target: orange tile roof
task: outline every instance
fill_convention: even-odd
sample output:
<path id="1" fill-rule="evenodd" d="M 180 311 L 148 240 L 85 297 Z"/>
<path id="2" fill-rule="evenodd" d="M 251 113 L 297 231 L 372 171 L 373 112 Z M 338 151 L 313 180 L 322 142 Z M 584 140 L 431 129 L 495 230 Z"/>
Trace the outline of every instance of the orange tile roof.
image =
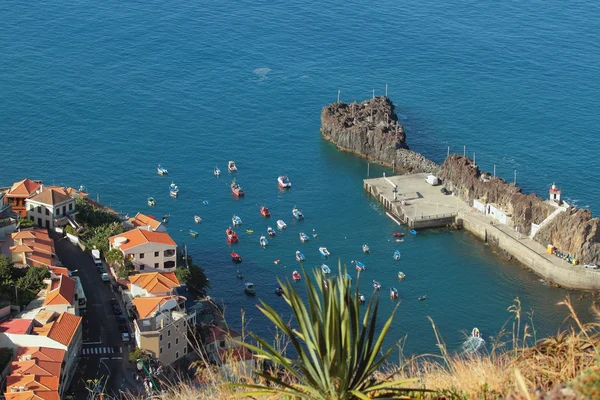
<path id="1" fill-rule="evenodd" d="M 165 304 L 169 300 L 174 298 L 176 296 L 158 296 L 156 297 L 137 297 L 132 300 L 134 306 L 135 306 L 140 319 L 146 318 L 148 317 L 161 306 Z"/>
<path id="2" fill-rule="evenodd" d="M 46 336 L 66 346 L 70 345 L 81 323 L 82 318 L 78 316 L 68 313 L 61 313 L 59 317 L 56 320 L 33 330 L 39 335 Z"/>
<path id="3" fill-rule="evenodd" d="M 24 319 L 17 318 L 13 319 L 7 320 L 0 323 L 0 333 L 24 334 L 28 333 L 33 323 L 33 319 Z"/>
<path id="4" fill-rule="evenodd" d="M 122 234 L 113 236 L 108 239 L 112 245 L 117 237 L 122 237 L 129 240 L 125 243 L 121 244 L 119 248 L 123 250 L 127 250 L 146 243 L 157 243 L 167 245 L 176 246 L 176 244 L 173 240 L 167 233 L 150 231 L 139 229 L 134 229 Z"/>
<path id="5" fill-rule="evenodd" d="M 60 400 L 60 395 L 59 397 L 58 391 L 36 391 L 38 392 L 30 391 L 26 391 L 22 392 L 16 392 L 12 393 L 7 391 L 4 396 L 6 400 Z"/>
<path id="6" fill-rule="evenodd" d="M 144 289 L 153 294 L 160 293 L 169 292 L 172 288 L 180 286 L 180 284 L 174 272 L 166 272 L 162 273 L 156 272 L 151 273 L 145 273 L 139 274 L 129 277 L 131 285 L 136 285 L 143 289 Z"/>
<path id="7" fill-rule="evenodd" d="M 47 187 L 42 190 L 42 192 L 28 199 L 42 204 L 54 206 L 54 205 L 65 202 L 68 200 L 71 200 L 71 197 L 67 195 L 65 191 L 60 188 L 52 187 Z"/>
<path id="8" fill-rule="evenodd" d="M 11 375 L 24 375 L 26 374 L 42 376 L 60 376 L 61 370 L 61 362 L 45 361 L 30 359 L 32 360 L 20 361 L 13 361 L 11 364 Z"/>
<path id="9" fill-rule="evenodd" d="M 27 390 L 31 390 L 35 392 L 40 391 L 53 391 L 58 390 L 59 384 L 59 376 L 48 376 L 26 375 L 9 375 L 6 379 L 6 387 L 9 388 L 12 386 L 22 387 L 20 386 L 26 387 Z"/>
<path id="10" fill-rule="evenodd" d="M 67 276 L 61 275 L 57 278 L 52 279 L 48 286 L 44 303 L 46 305 L 73 305 L 73 300 L 75 292 L 75 280 L 69 278 L 67 273 Z"/>
<path id="11" fill-rule="evenodd" d="M 138 212 L 135 217 L 131 218 L 130 217 L 130 222 L 135 226 L 149 226 L 154 230 L 158 229 L 161 224 L 162 223 L 158 221 L 152 216 L 143 214 Z"/>
<path id="12" fill-rule="evenodd" d="M 57 349 L 45 347 L 18 347 L 16 354 L 16 360 L 25 360 L 29 355 L 31 359 L 46 361 L 50 361 L 62 363 L 64 359 L 66 351 L 61 349 Z"/>
<path id="13" fill-rule="evenodd" d="M 7 193 L 7 197 L 11 197 L 26 198 L 28 197 L 38 189 L 40 188 L 41 184 L 33 181 L 29 179 L 25 179 L 14 183 Z"/>
<path id="14" fill-rule="evenodd" d="M 57 276 L 61 275 L 68 276 L 69 276 L 69 271 L 67 268 L 61 267 L 50 267 L 49 269 L 51 273 L 52 273 Z"/>
<path id="15" fill-rule="evenodd" d="M 55 266 L 56 262 L 53 256 L 55 253 L 54 242 L 49 236 L 47 231 L 43 229 L 34 229 L 30 230 L 26 230 L 13 233 L 11 236 L 16 245 L 9 248 L 12 253 L 25 253 L 27 264 L 34 266 L 40 266 L 44 265 L 49 266 Z"/>

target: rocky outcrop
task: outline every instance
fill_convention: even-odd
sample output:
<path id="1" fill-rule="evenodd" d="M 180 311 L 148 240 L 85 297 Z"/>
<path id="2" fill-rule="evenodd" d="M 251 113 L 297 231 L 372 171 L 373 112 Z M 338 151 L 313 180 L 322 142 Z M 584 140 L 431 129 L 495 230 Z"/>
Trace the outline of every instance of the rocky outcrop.
<path id="1" fill-rule="evenodd" d="M 453 191 L 463 200 L 470 204 L 476 199 L 499 206 L 502 210 L 511 215 L 512 224 L 517 227 L 521 233 L 529 235 L 531 231 L 531 223 L 540 224 L 556 210 L 556 206 L 533 194 L 523 194 L 520 188 L 511 183 L 482 171 L 467 157 L 460 155 L 452 155 L 447 158 L 442 167 L 441 176 L 447 188 Z M 552 244 L 560 250 L 575 256 L 585 263 L 600 262 L 600 219 L 591 217 L 591 213 L 587 210 L 571 208 L 559 214 L 536 233 L 534 239 L 543 245 Z"/>
<path id="2" fill-rule="evenodd" d="M 339 150 L 354 153 L 373 162 L 411 172 L 426 172 L 438 174 L 440 166 L 418 153 L 409 150 L 406 140 L 406 136 L 402 125 L 398 123 L 393 104 L 387 97 L 382 96 L 358 103 L 333 103 L 323 108 L 321 116 L 321 131 L 323 138 L 335 144 Z"/>
<path id="3" fill-rule="evenodd" d="M 543 244 L 552 244 L 562 251 L 566 252 L 579 259 L 584 263 L 596 263 L 600 264 L 600 218 L 592 218 L 592 213 L 586 209 L 571 208 L 557 216 L 545 226 L 540 229 L 536 234 L 534 239 Z"/>

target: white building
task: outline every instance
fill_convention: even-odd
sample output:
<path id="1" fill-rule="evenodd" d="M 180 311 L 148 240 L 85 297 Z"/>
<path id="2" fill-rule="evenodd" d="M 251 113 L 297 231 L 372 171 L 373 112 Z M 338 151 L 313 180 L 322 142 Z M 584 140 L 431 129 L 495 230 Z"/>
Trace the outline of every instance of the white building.
<path id="1" fill-rule="evenodd" d="M 71 197 L 62 189 L 54 187 L 47 187 L 37 194 L 25 200 L 27 217 L 41 227 L 48 229 L 54 229 L 55 226 L 63 226 L 69 223 L 68 218 L 75 214 L 75 199 Z"/>
<path id="2" fill-rule="evenodd" d="M 138 271 L 151 271 L 155 272 L 164 271 L 170 271 L 174 270 L 176 266 L 177 246 L 171 237 L 165 232 L 157 232 L 140 229 L 135 229 L 119 235 L 116 235 L 109 238 L 111 249 L 115 248 L 120 250 L 125 258 L 131 260 Z"/>

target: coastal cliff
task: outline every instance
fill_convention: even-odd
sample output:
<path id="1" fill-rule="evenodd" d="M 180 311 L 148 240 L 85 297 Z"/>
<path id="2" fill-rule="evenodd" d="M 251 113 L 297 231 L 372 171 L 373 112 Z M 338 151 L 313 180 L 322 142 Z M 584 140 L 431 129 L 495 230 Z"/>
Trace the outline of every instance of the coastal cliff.
<path id="1" fill-rule="evenodd" d="M 453 191 L 463 200 L 472 205 L 474 200 L 479 200 L 483 203 L 490 203 L 502 209 L 511 219 L 512 223 L 523 235 L 531 235 L 531 223 L 539 225 L 555 211 L 558 207 L 533 194 L 524 194 L 519 187 L 502 179 L 481 171 L 470 158 L 460 155 L 452 155 L 447 158 L 442 167 L 441 176 L 447 188 Z M 534 240 L 543 245 L 553 244 L 559 250 L 576 257 L 583 263 L 595 263 L 600 262 L 600 219 L 591 217 L 591 212 L 583 209 L 569 208 L 544 224 L 534 236 Z"/>
<path id="2" fill-rule="evenodd" d="M 323 108 L 321 115 L 321 133 L 324 139 L 334 144 L 340 150 L 354 153 L 373 162 L 411 172 L 426 172 L 438 174 L 440 166 L 418 153 L 409 150 L 406 140 L 406 135 L 402 125 L 398 123 L 392 102 L 386 96 L 381 96 L 358 103 L 354 102 L 350 104 L 340 102 L 331 104 Z"/>

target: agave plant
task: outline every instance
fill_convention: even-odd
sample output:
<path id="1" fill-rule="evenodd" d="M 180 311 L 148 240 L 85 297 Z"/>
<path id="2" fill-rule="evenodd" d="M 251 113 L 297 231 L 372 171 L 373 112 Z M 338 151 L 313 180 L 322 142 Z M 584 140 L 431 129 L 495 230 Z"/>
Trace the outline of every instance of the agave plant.
<path id="1" fill-rule="evenodd" d="M 261 299 L 259 309 L 289 340 L 296 354 L 293 359 L 282 354 L 264 339 L 254 334 L 250 334 L 258 345 L 242 342 L 237 343 L 254 352 L 257 358 L 270 361 L 287 374 L 271 374 L 263 372 L 256 372 L 263 380 L 264 384 L 235 384 L 246 389 L 240 396 L 283 394 L 287 398 L 332 400 L 400 398 L 399 395 L 422 390 L 410 389 L 405 386 L 414 380 L 393 381 L 379 377 L 378 371 L 393 349 L 393 347 L 381 354 L 383 341 L 388 331 L 396 309 L 391 314 L 377 337 L 375 333 L 378 310 L 378 298 L 372 297 L 361 318 L 358 289 L 353 293 L 345 271 L 339 262 L 337 278 L 326 279 L 318 269 L 313 272 L 314 280 L 304 272 L 307 297 L 307 306 L 292 283 L 278 281 L 284 292 L 284 299 L 292 310 L 297 328 L 293 328 L 272 308 Z M 282 379 L 281 375 L 288 375 L 291 379 Z"/>

